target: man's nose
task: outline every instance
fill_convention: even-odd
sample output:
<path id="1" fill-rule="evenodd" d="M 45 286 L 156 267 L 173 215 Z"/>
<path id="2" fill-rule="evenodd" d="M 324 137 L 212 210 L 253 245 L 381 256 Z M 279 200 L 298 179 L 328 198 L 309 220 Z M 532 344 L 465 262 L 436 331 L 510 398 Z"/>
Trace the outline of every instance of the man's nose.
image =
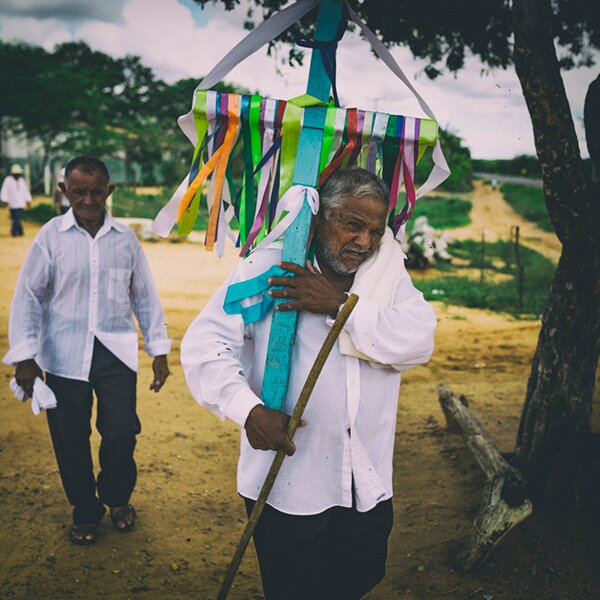
<path id="1" fill-rule="evenodd" d="M 355 239 L 357 244 L 363 249 L 368 250 L 371 248 L 373 241 L 373 237 L 367 228 L 359 230 Z"/>

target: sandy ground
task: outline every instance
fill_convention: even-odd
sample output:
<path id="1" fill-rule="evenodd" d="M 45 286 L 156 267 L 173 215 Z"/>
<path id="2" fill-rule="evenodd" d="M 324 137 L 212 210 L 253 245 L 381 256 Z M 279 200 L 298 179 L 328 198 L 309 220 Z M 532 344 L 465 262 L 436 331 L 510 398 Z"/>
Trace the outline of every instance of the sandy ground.
<path id="1" fill-rule="evenodd" d="M 28 404 L 17 403 L 7 387 L 13 369 L 1 366 L 0 477 L 0 597 L 26 599 L 128 599 L 214 598 L 245 523 L 242 504 L 235 492 L 235 467 L 238 449 L 238 427 L 219 420 L 197 406 L 186 388 L 178 358 L 180 340 L 190 322 L 238 259 L 232 250 L 223 260 L 205 252 L 198 244 L 162 242 L 144 245 L 156 279 L 175 344 L 170 359 L 173 375 L 160 395 L 149 393 L 150 360 L 142 354 L 139 382 L 139 414 L 144 427 L 136 450 L 140 476 L 133 499 L 140 519 L 134 532 L 124 536 L 114 531 L 106 518 L 99 528 L 100 542 L 92 547 L 73 547 L 67 540 L 70 510 L 61 488 L 44 416 L 33 417 Z M 506 538 L 486 566 L 476 572 L 462 573 L 456 561 L 472 529 L 472 521 L 481 500 L 483 477 L 461 438 L 447 433 L 435 389 L 442 382 L 468 397 L 472 408 L 503 452 L 512 450 L 540 322 L 518 321 L 494 313 L 436 305 L 439 322 L 436 351 L 430 363 L 404 375 L 399 409 L 395 457 L 395 524 L 391 537 L 386 579 L 367 597 L 371 600 L 407 599 L 490 600 L 589 600 L 600 597 L 600 570 L 589 527 L 582 513 L 550 511 L 533 515 Z M 497 194 L 480 184 L 470 198 L 474 201 L 473 225 L 456 232 L 457 237 L 479 237 L 481 229 L 505 236 L 512 225 L 523 225 L 525 242 L 556 257 L 560 248 L 556 240 L 529 224 L 523 224 Z M 37 227 L 27 223 L 25 238 L 9 238 L 6 210 L 0 210 L 1 291 L 0 330 L 2 353 L 7 348 L 7 323 L 10 300 L 19 269 Z M 250 546 L 229 598 L 262 599 L 255 553 Z M 596 431 L 600 430 L 597 407 L 594 414 Z M 98 437 L 94 431 L 93 442 L 97 449 Z"/>

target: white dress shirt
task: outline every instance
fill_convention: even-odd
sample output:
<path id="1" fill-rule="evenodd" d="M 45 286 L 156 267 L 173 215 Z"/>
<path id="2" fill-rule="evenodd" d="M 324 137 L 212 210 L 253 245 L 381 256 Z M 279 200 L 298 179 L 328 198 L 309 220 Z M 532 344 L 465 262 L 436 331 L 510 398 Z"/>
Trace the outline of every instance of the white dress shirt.
<path id="1" fill-rule="evenodd" d="M 10 310 L 9 333 L 10 349 L 3 359 L 6 364 L 15 364 L 23 360 L 35 358 L 41 368 L 55 375 L 84 381 L 88 380 L 95 337 L 132 370 L 137 371 L 138 339 L 132 313 L 136 315 L 145 343 L 145 349 L 150 356 L 168 354 L 172 342 L 167 336 L 165 319 L 148 264 L 140 244 L 132 230 L 116 221 L 106 212 L 103 225 L 94 237 L 79 226 L 71 209 L 63 215 L 52 219 L 43 226 L 33 241 L 19 276 Z"/>
<path id="2" fill-rule="evenodd" d="M 412 283 L 401 261 L 397 267 L 402 273 L 393 295 L 392 306 L 385 308 L 372 301 L 360 299 L 344 328 L 359 351 L 369 357 L 369 361 L 342 355 L 337 342 L 325 364 L 303 416 L 307 423 L 295 433 L 296 454 L 285 459 L 267 503 L 288 514 L 305 515 L 316 514 L 334 506 L 352 507 L 352 483 L 354 479 L 357 510 L 364 512 L 392 496 L 392 466 L 400 372 L 428 360 L 432 352 L 436 318 L 432 309 Z M 228 418 L 242 426 L 240 459 L 238 465 L 238 492 L 245 497 L 256 500 L 274 456 L 274 451 L 253 450 L 243 428 L 250 410 L 259 403 L 273 311 L 261 321 L 245 326 L 240 315 L 227 315 L 221 307 L 229 284 L 256 277 L 281 259 L 281 250 L 271 248 L 257 251 L 243 261 L 208 303 L 185 334 L 181 348 L 181 361 L 190 391 L 201 405 L 222 418 Z M 285 408 L 287 415 L 291 413 L 332 322 L 327 316 L 303 311 L 299 313 Z M 252 297 L 245 304 L 256 302 L 259 297 Z"/>
<path id="3" fill-rule="evenodd" d="M 26 204 L 31 202 L 32 198 L 26 182 L 22 177 L 16 178 L 9 174 L 4 180 L 0 192 L 0 200 L 8 204 L 9 208 L 12 209 L 25 208 Z"/>

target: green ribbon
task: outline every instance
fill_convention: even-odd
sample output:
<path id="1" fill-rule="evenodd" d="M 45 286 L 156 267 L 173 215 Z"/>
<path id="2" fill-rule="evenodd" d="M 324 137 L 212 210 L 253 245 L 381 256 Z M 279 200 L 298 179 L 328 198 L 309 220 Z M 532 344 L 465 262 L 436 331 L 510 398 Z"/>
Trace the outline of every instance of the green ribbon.
<path id="1" fill-rule="evenodd" d="M 319 174 L 326 168 L 333 143 L 335 133 L 334 128 L 337 110 L 336 106 L 328 106 L 326 116 L 323 133 L 320 162 Z"/>
<path id="2" fill-rule="evenodd" d="M 329 106 L 327 102 L 322 101 L 308 94 L 304 94 L 288 101 L 285 109 L 282 127 L 282 144 L 280 154 L 280 178 L 279 197 L 281 198 L 285 193 L 293 184 L 294 173 L 302 119 L 303 109 L 307 107 L 318 106 Z"/>
<path id="3" fill-rule="evenodd" d="M 438 136 L 438 122 L 428 119 L 420 119 L 420 125 L 418 147 L 417 164 L 428 147 L 434 147 Z"/>

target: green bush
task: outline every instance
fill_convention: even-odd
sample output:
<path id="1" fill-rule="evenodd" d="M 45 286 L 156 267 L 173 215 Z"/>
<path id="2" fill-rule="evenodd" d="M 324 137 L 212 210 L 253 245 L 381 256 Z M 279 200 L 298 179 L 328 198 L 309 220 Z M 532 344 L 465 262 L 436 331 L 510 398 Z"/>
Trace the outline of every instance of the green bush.
<path id="1" fill-rule="evenodd" d="M 472 180 L 472 167 L 470 150 L 462 144 L 462 139 L 449 131 L 440 128 L 439 132 L 441 144 L 447 161 L 451 171 L 450 177 L 441 184 L 440 189 L 452 192 L 468 192 L 473 189 Z M 416 168 L 415 179 L 417 186 L 421 185 L 425 180 L 433 166 L 432 153 L 429 148 L 423 156 Z"/>
<path id="2" fill-rule="evenodd" d="M 539 227 L 545 231 L 552 232 L 554 231 L 545 205 L 543 191 L 540 189 L 505 183 L 500 188 L 505 200 L 509 203 L 514 210 L 526 219 L 536 223 Z"/>
<path id="3" fill-rule="evenodd" d="M 417 201 L 413 215 L 407 224 L 407 230 L 411 232 L 415 219 L 421 216 L 426 216 L 430 226 L 436 229 L 452 229 L 468 225 L 471 221 L 469 214 L 472 208 L 472 204 L 469 200 L 453 197 L 448 198 L 424 198 Z"/>

